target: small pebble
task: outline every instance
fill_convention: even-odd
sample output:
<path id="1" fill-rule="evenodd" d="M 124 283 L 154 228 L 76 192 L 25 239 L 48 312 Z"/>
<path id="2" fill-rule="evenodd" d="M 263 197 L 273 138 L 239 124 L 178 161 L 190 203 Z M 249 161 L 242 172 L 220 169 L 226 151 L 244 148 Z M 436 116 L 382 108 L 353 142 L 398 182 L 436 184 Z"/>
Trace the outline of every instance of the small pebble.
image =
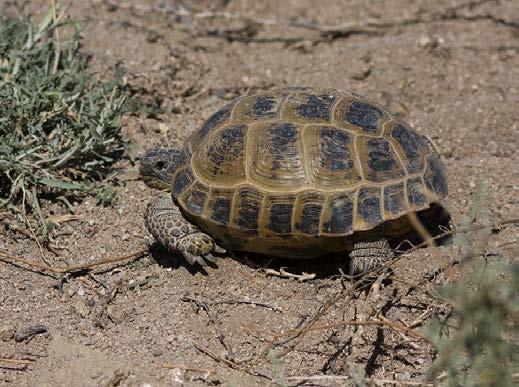
<path id="1" fill-rule="evenodd" d="M 77 299 L 77 300 L 73 307 L 75 312 L 82 318 L 84 318 L 88 315 L 90 311 L 83 299 Z"/>
<path id="2" fill-rule="evenodd" d="M 12 339 L 14 336 L 16 332 L 14 328 L 7 326 L 9 327 L 2 328 L 2 330 L 0 332 L 0 340 L 6 342 Z"/>
<path id="3" fill-rule="evenodd" d="M 36 324 L 34 325 L 25 327 L 15 333 L 14 338 L 16 342 L 21 342 L 26 340 L 31 339 L 38 334 L 41 334 L 47 332 L 47 329 L 45 325 L 41 324 Z"/>
<path id="4" fill-rule="evenodd" d="M 151 30 L 153 31 L 149 31 L 146 37 L 146 41 L 149 43 L 156 43 L 160 38 L 161 37 L 159 33 L 155 31 Z"/>
<path id="5" fill-rule="evenodd" d="M 153 350 L 152 355 L 156 357 L 162 356 L 163 354 L 163 350 L 161 348 L 157 348 Z"/>

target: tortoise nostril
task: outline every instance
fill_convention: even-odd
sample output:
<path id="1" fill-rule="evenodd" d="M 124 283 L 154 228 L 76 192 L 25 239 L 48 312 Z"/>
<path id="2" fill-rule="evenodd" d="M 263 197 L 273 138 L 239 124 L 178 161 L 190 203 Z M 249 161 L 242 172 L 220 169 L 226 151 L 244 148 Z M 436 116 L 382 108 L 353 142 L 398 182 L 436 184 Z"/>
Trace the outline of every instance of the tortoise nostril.
<path id="1" fill-rule="evenodd" d="M 165 168 L 165 162 L 163 161 L 159 161 L 155 163 L 155 166 L 156 168 L 161 170 Z"/>

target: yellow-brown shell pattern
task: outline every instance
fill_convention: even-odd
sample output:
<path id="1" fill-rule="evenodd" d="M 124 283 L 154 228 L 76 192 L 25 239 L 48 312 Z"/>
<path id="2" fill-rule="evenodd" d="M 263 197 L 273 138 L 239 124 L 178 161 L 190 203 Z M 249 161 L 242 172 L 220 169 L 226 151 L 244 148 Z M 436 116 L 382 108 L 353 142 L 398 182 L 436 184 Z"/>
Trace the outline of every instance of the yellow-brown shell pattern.
<path id="1" fill-rule="evenodd" d="M 229 236 L 236 244 L 248 243 L 255 238 L 274 237 L 284 239 L 287 244 L 321 236 L 345 236 L 357 231 L 372 229 L 383 222 L 401 217 L 408 211 L 424 209 L 447 194 L 447 185 L 443 167 L 438 155 L 425 138 L 384 108 L 364 98 L 345 91 L 307 88 L 286 88 L 243 97 L 216 112 L 186 141 L 183 162 L 173 176 L 172 193 L 187 215 L 210 232 Z"/>

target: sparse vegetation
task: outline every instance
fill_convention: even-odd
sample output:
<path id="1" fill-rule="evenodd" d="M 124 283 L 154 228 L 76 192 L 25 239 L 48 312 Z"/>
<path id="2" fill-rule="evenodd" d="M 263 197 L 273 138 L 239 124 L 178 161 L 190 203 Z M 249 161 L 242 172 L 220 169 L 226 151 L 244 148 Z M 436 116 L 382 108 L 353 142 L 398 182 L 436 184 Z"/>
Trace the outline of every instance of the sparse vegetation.
<path id="1" fill-rule="evenodd" d="M 462 277 L 458 282 L 442 287 L 441 293 L 445 300 L 453 306 L 453 310 L 444 319 L 434 321 L 430 332 L 438 352 L 436 361 L 430 370 L 430 378 L 442 377 L 448 386 L 513 386 L 513 365 L 517 363 L 518 346 L 513 338 L 517 333 L 517 320 L 519 311 L 517 299 L 519 288 L 519 266 L 515 264 L 508 264 L 501 259 L 487 259 L 488 243 L 491 228 L 482 228 L 480 232 L 470 231 L 468 222 L 456 235 L 456 243 L 459 248 Z M 475 197 L 472 215 L 473 219 L 479 218 L 483 224 L 489 224 L 489 218 L 484 201 L 486 197 L 486 187 L 482 185 Z"/>
<path id="2" fill-rule="evenodd" d="M 100 82 L 96 76 L 87 73 L 87 58 L 80 54 L 82 37 L 78 26 L 69 20 L 65 11 L 55 7 L 50 8 L 38 24 L 33 23 L 32 19 L 21 9 L 17 18 L 0 15 L 0 206 L 17 213 L 21 220 L 27 221 L 26 212 L 35 214 L 41 226 L 46 226 L 45 216 L 40 206 L 41 199 L 47 197 L 59 200 L 71 207 L 70 201 L 87 194 L 96 195 L 101 202 L 111 202 L 114 198 L 114 191 L 108 184 L 114 175 L 110 167 L 127 145 L 121 134 L 120 117 L 125 99 L 120 74 L 108 82 Z M 74 32 L 69 40 L 63 39 L 64 32 Z"/>

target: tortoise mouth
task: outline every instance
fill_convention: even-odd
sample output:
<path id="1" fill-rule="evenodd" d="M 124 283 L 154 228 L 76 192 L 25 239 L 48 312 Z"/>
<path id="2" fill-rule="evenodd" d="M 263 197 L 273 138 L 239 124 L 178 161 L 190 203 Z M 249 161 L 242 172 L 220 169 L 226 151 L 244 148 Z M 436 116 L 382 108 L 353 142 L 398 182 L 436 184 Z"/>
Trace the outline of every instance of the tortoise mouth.
<path id="1" fill-rule="evenodd" d="M 170 191 L 172 187 L 168 183 L 161 179 L 157 177 L 148 175 L 141 175 L 141 178 L 144 183 L 149 187 L 155 189 L 165 191 Z"/>

